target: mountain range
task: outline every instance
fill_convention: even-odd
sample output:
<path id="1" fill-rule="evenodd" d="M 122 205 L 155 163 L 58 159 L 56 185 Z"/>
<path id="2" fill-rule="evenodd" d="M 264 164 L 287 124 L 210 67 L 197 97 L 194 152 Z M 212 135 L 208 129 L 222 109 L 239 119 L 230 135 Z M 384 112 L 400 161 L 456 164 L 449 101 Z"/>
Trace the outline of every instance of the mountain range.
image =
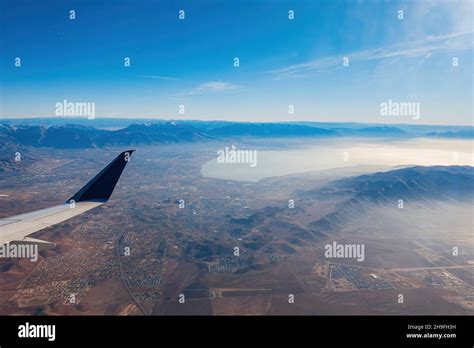
<path id="1" fill-rule="evenodd" d="M 402 201 L 404 206 L 416 202 L 428 202 L 433 201 L 474 203 L 474 166 L 415 166 L 384 172 L 380 172 L 337 180 L 322 188 L 301 193 L 306 199 L 330 201 L 337 202 L 335 211 L 312 223 L 311 226 L 317 230 L 329 230 L 336 229 L 349 217 L 355 217 L 366 212 L 372 205 L 397 207 Z"/>
<path id="2" fill-rule="evenodd" d="M 169 122 L 161 122 L 163 123 L 141 124 L 132 124 L 125 128 L 117 130 L 108 130 L 72 124 L 56 126 L 10 126 L 0 125 L 0 147 L 18 143 L 26 146 L 41 147 L 47 147 L 67 149 L 106 147 L 113 146 L 144 145 L 203 141 L 213 139 L 212 137 L 191 126 Z"/>
<path id="3" fill-rule="evenodd" d="M 247 240 L 254 237 L 253 231 L 258 230 L 264 235 L 258 240 L 253 240 L 252 249 L 258 249 L 270 241 L 272 251 L 282 250 L 286 252 L 294 252 L 296 247 L 303 245 L 307 242 L 322 239 L 326 235 L 339 231 L 347 224 L 362 218 L 373 211 L 374 207 L 398 209 L 402 199 L 405 209 L 410 209 L 411 205 L 433 206 L 436 202 L 467 203 L 472 205 L 474 197 L 474 167 L 468 166 L 414 166 L 382 172 L 345 178 L 330 182 L 322 187 L 309 190 L 302 190 L 295 192 L 296 198 L 294 211 L 290 212 L 285 207 L 285 203 L 275 207 L 265 207 L 247 216 L 237 218 L 229 217 L 231 232 L 234 236 Z M 301 216 L 314 214 L 313 208 L 318 210 L 323 205 L 327 212 L 304 225 L 296 217 L 294 221 L 292 216 Z M 277 244 L 275 235 L 279 235 Z"/>
<path id="4" fill-rule="evenodd" d="M 323 128 L 312 125 L 289 123 L 249 123 L 210 121 L 155 121 L 142 123 L 132 123 L 124 128 L 116 129 L 97 128 L 76 124 L 42 125 L 17 125 L 10 122 L 0 125 L 0 149 L 21 145 L 26 146 L 60 148 L 64 149 L 140 145 L 201 142 L 222 139 L 250 137 L 261 138 L 292 138 L 335 137 L 380 137 L 403 138 L 420 136 L 442 138 L 463 138 L 472 139 L 474 133 L 472 128 L 445 131 L 441 130 L 420 134 L 420 130 L 416 132 L 392 126 L 385 126 L 357 127 L 353 125 L 342 127 Z"/>

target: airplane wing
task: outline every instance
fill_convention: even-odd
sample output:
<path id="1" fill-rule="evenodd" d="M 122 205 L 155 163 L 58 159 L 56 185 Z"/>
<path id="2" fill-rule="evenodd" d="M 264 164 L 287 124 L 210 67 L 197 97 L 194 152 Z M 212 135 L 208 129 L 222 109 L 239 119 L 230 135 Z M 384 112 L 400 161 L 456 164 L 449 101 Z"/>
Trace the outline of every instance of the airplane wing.
<path id="1" fill-rule="evenodd" d="M 76 216 L 103 204 L 108 201 L 122 173 L 134 150 L 129 150 L 121 153 L 100 172 L 75 194 L 65 202 L 63 204 L 44 209 L 5 218 L 0 220 L 0 245 L 11 243 L 20 244 L 35 243 L 39 245 L 39 250 L 44 250 L 55 246 L 55 244 L 49 242 L 27 237 L 28 235 Z"/>

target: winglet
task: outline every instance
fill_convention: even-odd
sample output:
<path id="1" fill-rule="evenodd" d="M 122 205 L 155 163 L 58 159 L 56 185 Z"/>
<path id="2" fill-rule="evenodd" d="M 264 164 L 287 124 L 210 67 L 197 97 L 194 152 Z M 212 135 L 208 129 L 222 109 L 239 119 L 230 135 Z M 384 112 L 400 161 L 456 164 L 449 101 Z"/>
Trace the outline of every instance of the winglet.
<path id="1" fill-rule="evenodd" d="M 135 150 L 129 150 L 121 153 L 90 181 L 69 199 L 65 203 L 69 203 L 72 201 L 76 202 L 85 201 L 97 201 L 106 202 L 110 197 L 124 169 L 132 154 Z"/>

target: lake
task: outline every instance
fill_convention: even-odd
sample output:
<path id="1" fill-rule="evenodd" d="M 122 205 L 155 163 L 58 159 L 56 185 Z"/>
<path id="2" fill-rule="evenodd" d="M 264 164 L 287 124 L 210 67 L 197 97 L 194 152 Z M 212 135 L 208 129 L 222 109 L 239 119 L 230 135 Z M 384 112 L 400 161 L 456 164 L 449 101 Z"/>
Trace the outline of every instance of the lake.
<path id="1" fill-rule="evenodd" d="M 241 146 L 237 149 L 257 150 L 257 161 L 255 167 L 245 163 L 218 163 L 218 150 L 223 150 L 216 148 L 216 158 L 208 161 L 201 166 L 201 173 L 204 177 L 253 182 L 270 177 L 351 167 L 362 165 L 386 167 L 409 165 L 420 165 L 424 166 L 441 165 L 474 165 L 473 144 L 472 140 L 437 140 L 420 138 L 412 140 L 374 140 L 346 139 L 337 139 L 308 145 L 304 148 L 277 150 L 270 151 Z"/>

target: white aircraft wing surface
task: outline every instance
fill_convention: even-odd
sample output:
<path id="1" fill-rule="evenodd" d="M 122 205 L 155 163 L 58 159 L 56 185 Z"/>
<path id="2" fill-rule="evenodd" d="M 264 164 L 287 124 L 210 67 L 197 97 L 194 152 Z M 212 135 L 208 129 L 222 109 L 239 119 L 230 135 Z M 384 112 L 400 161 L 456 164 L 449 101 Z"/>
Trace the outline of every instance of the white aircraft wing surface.
<path id="1" fill-rule="evenodd" d="M 54 243 L 26 237 L 31 234 L 69 219 L 103 204 L 108 201 L 122 173 L 134 150 L 129 150 L 121 153 L 100 172 L 75 194 L 63 204 L 35 211 L 0 219 L 0 245 L 11 243 L 36 243 L 44 246 L 42 249 L 48 248 L 48 244 L 54 246 Z"/>

